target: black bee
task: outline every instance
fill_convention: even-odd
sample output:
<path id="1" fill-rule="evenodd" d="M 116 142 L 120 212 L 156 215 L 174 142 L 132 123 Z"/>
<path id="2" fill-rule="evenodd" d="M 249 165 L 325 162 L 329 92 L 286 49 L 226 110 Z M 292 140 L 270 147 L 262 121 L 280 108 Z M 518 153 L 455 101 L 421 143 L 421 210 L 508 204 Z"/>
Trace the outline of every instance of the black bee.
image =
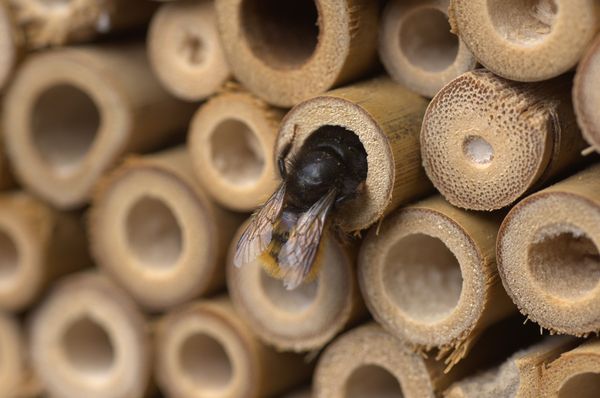
<path id="1" fill-rule="evenodd" d="M 278 160 L 279 171 L 282 178 L 281 185 L 265 204 L 253 215 L 237 244 L 234 263 L 238 267 L 258 258 L 266 271 L 276 278 L 282 279 L 286 288 L 290 290 L 295 288 L 303 282 L 316 276 L 319 263 L 316 259 L 322 236 L 333 212 L 343 203 L 352 200 L 361 190 L 367 175 L 367 153 L 356 135 L 343 127 L 327 125 L 319 128 L 309 136 L 300 149 L 296 157 L 287 163 L 285 159 L 291 148 L 291 142 L 284 150 Z"/>

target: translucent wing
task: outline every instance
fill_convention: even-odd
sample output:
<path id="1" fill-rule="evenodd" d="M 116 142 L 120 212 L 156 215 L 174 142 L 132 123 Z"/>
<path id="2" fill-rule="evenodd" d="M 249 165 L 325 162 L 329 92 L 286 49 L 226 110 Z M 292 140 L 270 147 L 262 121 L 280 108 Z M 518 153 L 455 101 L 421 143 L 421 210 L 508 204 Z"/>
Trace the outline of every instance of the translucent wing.
<path id="1" fill-rule="evenodd" d="M 326 195 L 319 200 L 306 212 L 301 215 L 297 223 L 291 232 L 287 241 L 281 249 L 278 259 L 286 289 L 291 290 L 297 287 L 309 273 L 319 247 L 320 242 L 329 212 L 335 200 L 336 194 L 336 190 L 330 190 Z"/>
<path id="2" fill-rule="evenodd" d="M 281 212 L 283 204 L 286 188 L 284 182 L 280 187 L 258 211 L 254 213 L 239 240 L 236 246 L 236 252 L 233 261 L 235 266 L 239 267 L 254 260 L 264 252 L 271 241 L 274 223 Z"/>

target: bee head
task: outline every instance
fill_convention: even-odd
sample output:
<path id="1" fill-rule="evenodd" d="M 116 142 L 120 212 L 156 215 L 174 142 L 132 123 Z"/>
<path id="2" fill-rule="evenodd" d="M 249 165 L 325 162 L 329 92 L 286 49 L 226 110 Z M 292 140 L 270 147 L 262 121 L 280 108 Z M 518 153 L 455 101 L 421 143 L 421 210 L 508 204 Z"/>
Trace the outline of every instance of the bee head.
<path id="1" fill-rule="evenodd" d="M 343 175 L 343 165 L 338 157 L 326 151 L 312 151 L 297 159 L 294 165 L 293 171 L 288 181 L 290 189 L 290 194 L 294 197 L 296 204 L 302 207 L 309 207 L 328 192 L 331 188 L 337 186 L 340 175 Z"/>

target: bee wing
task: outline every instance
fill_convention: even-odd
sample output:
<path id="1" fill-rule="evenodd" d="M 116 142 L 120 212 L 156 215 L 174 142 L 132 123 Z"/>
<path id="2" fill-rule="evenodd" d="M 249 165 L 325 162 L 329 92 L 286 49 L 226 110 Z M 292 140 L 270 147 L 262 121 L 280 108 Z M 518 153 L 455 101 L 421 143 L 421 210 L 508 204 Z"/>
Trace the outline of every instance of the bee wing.
<path id="1" fill-rule="evenodd" d="M 309 272 L 314 261 L 320 242 L 326 222 L 328 214 L 334 203 L 336 194 L 335 190 L 330 190 L 325 196 L 320 199 L 306 212 L 301 215 L 291 232 L 287 241 L 282 247 L 278 257 L 278 261 L 282 272 L 285 287 L 289 290 L 295 289 L 304 279 Z"/>
<path id="2" fill-rule="evenodd" d="M 285 182 L 280 187 L 257 212 L 254 213 L 247 226 L 236 245 L 236 251 L 233 261 L 235 266 L 239 267 L 254 260 L 265 251 L 272 239 L 273 225 L 281 212 L 286 189 Z"/>

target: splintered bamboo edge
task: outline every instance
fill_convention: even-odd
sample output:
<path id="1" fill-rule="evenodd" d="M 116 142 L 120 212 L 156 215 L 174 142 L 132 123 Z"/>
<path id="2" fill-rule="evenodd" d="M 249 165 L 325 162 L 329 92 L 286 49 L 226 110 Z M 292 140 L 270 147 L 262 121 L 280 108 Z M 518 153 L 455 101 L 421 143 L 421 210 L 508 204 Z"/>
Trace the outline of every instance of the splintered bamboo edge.
<path id="1" fill-rule="evenodd" d="M 188 147 L 193 164 L 195 173 L 206 192 L 222 205 L 235 211 L 251 211 L 267 200 L 279 183 L 279 179 L 273 154 L 279 124 L 283 116 L 283 110 L 272 107 L 250 94 L 233 88 L 216 96 L 200 107 L 193 119 L 189 130 Z"/>
<path id="2" fill-rule="evenodd" d="M 600 36 L 595 41 L 579 64 L 574 80 L 573 93 L 573 103 L 578 123 L 587 142 L 594 147 L 595 151 L 600 151 L 600 116 L 597 111 L 600 106 L 600 98 L 599 93 L 600 81 L 598 77 L 600 74 Z"/>
<path id="3" fill-rule="evenodd" d="M 48 298 L 34 313 L 31 320 L 31 353 L 33 365 L 44 386 L 51 395 L 72 398 L 97 395 L 108 398 L 142 398 L 149 384 L 151 349 L 147 326 L 142 315 L 128 296 L 102 275 L 93 273 L 83 273 L 69 276 L 56 285 Z"/>
<path id="4" fill-rule="evenodd" d="M 447 83 L 459 75 L 476 67 L 477 61 L 459 37 L 452 33 L 448 20 L 448 12 L 449 0 L 432 0 L 420 1 L 416 0 L 406 1 L 397 0 L 388 2 L 382 16 L 379 38 L 379 54 L 386 69 L 393 79 L 420 94 L 431 98 Z"/>

